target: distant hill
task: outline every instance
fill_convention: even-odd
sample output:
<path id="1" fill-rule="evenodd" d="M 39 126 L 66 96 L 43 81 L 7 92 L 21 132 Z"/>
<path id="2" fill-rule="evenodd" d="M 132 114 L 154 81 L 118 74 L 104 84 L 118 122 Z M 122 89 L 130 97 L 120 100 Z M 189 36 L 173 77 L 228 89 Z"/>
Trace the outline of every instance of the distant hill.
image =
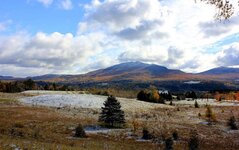
<path id="1" fill-rule="evenodd" d="M 235 68 L 223 67 L 217 67 L 219 68 L 215 68 L 199 73 L 202 75 L 217 75 L 232 74 L 239 74 L 239 68 Z"/>
<path id="2" fill-rule="evenodd" d="M 48 74 L 40 76 L 26 77 L 32 79 L 36 81 L 59 82 L 75 83 L 80 82 L 86 82 L 84 83 L 90 82 L 121 81 L 125 80 L 145 82 L 150 81 L 190 81 L 196 81 L 194 80 L 200 81 L 204 80 L 209 81 L 239 81 L 239 68 L 220 67 L 208 70 L 200 73 L 194 74 L 190 73 L 186 73 L 180 70 L 176 70 L 167 68 L 166 67 L 154 64 L 148 64 L 140 62 L 128 62 L 119 64 L 110 67 L 93 71 L 85 74 L 75 75 Z M 9 80 L 20 79 L 9 76 L 0 76 L 0 80 Z"/>
<path id="3" fill-rule="evenodd" d="M 27 77 L 27 78 L 31 78 L 33 80 L 46 80 L 60 77 L 62 75 L 52 74 L 45 74 L 47 75 L 35 76 L 31 77 Z"/>
<path id="4" fill-rule="evenodd" d="M 126 62 L 128 63 L 123 63 L 119 64 L 103 69 L 101 69 L 84 74 L 76 75 L 65 75 L 49 74 L 41 76 L 29 77 L 26 78 L 30 78 L 38 81 L 59 82 L 80 82 L 99 81 L 112 81 L 129 80 L 138 81 L 159 80 L 172 80 L 180 78 L 184 78 L 190 74 L 188 74 L 179 70 L 175 70 L 166 68 L 166 67 L 153 64 L 148 64 L 140 62 Z"/>
<path id="5" fill-rule="evenodd" d="M 216 80 L 227 81 L 237 81 L 239 78 L 239 68 L 222 67 L 217 67 L 219 68 L 215 68 L 199 73 L 200 74 L 196 74 L 206 79 Z"/>
<path id="6" fill-rule="evenodd" d="M 0 80 L 12 80 L 17 79 L 11 76 L 0 76 Z"/>
<path id="7" fill-rule="evenodd" d="M 151 80 L 157 78 L 167 78 L 171 76 L 187 74 L 179 70 L 175 70 L 169 69 L 165 67 L 153 64 L 147 64 L 140 62 L 129 62 L 127 63 L 123 63 L 116 65 L 103 69 L 98 70 L 85 74 L 83 78 L 88 78 L 102 80 L 106 79 L 113 80 L 128 80 L 126 79 L 135 80 Z"/>

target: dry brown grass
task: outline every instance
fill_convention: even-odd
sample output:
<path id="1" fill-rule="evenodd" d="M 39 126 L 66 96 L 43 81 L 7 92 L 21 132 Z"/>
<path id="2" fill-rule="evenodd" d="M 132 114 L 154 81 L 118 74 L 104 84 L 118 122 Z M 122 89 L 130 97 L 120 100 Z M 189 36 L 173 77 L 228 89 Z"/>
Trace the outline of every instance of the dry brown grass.
<path id="1" fill-rule="evenodd" d="M 172 109 L 156 107 L 156 108 L 150 111 L 144 112 L 138 112 L 133 115 L 133 120 L 131 124 L 132 129 L 136 123 L 137 127 L 135 132 L 138 135 L 142 135 L 142 130 L 145 126 L 161 143 L 165 138 L 171 137 L 173 132 L 177 130 L 179 136 L 179 140 L 174 146 L 175 149 L 187 149 L 189 139 L 191 131 L 196 130 L 199 135 L 200 143 L 200 149 L 206 149 L 229 150 L 238 149 L 239 145 L 239 131 L 230 131 L 226 124 L 227 120 L 232 115 L 237 116 L 236 120 L 238 125 L 239 117 L 239 107 L 212 107 L 213 112 L 216 117 L 216 121 L 211 125 L 207 125 L 203 124 L 207 119 L 205 115 L 206 107 L 197 108 L 197 109 L 192 106 L 178 106 Z M 198 117 L 199 112 L 202 116 Z"/>
<path id="2" fill-rule="evenodd" d="M 83 125 L 96 125 L 100 110 L 96 109 L 88 109 L 67 107 L 59 109 L 55 108 L 24 106 L 20 104 L 9 95 L 4 95 L 4 97 L 0 98 L 0 149 L 11 149 L 15 146 L 28 149 L 37 149 L 41 148 L 48 149 L 90 149 L 94 150 L 107 149 L 140 149 L 163 149 L 164 145 L 164 138 L 169 138 L 176 129 L 180 139 L 174 143 L 174 149 L 179 150 L 187 149 L 187 144 L 192 130 L 196 130 L 199 136 L 200 142 L 200 148 L 204 150 L 216 149 L 219 150 L 236 150 L 239 146 L 239 131 L 230 131 L 226 124 L 227 120 L 233 114 L 236 118 L 238 125 L 239 117 L 239 107 L 226 107 L 212 106 L 212 109 L 216 117 L 216 121 L 211 126 L 200 123 L 207 120 L 205 115 L 206 107 L 194 108 L 194 106 L 186 105 L 187 106 L 181 105 L 170 107 L 161 107 L 159 104 L 152 109 L 133 111 L 126 111 L 127 126 L 133 130 L 136 137 L 142 137 L 142 130 L 145 126 L 156 138 L 151 142 L 138 142 L 134 139 L 128 139 L 125 132 L 113 135 L 103 134 L 88 134 L 89 137 L 85 139 L 76 139 L 72 137 L 74 129 L 79 123 Z M 201 116 L 197 116 L 200 112 Z"/>
<path id="3" fill-rule="evenodd" d="M 11 104 L 0 105 L 0 149 L 14 149 L 15 147 L 19 147 L 23 149 L 43 149 L 90 149 L 94 150 L 105 149 L 147 149 L 156 149 L 158 146 L 148 142 L 144 143 L 137 142 L 134 140 L 130 140 L 120 137 L 116 137 L 101 135 L 88 135 L 88 138 L 84 139 L 78 139 L 72 138 L 73 132 L 75 127 L 80 123 L 84 125 L 90 124 L 94 123 L 95 125 L 97 120 L 93 118 L 89 118 L 77 116 L 71 116 L 72 114 L 66 110 L 60 110 L 48 108 L 32 107 L 28 106 L 16 105 L 11 103 Z M 78 114 L 87 113 L 92 113 L 92 110 L 83 110 Z"/>

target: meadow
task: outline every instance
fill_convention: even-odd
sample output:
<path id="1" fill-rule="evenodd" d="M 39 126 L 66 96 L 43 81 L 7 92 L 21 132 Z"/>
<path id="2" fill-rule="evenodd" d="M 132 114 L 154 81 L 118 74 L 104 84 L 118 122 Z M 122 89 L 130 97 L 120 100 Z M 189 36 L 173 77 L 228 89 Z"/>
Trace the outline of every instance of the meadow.
<path id="1" fill-rule="evenodd" d="M 95 150 L 104 149 L 137 149 L 141 150 L 154 149 L 165 149 L 165 139 L 172 137 L 177 132 L 178 138 L 173 141 L 173 146 L 175 150 L 188 149 L 188 143 L 193 134 L 197 134 L 200 149 L 215 149 L 219 150 L 232 149 L 236 150 L 239 146 L 239 130 L 231 130 L 227 125 L 227 120 L 234 114 L 238 125 L 239 115 L 239 104 L 236 102 L 219 102 L 211 100 L 207 102 L 206 100 L 197 100 L 200 108 L 195 108 L 194 101 L 174 101 L 170 106 L 168 101 L 164 104 L 151 103 L 139 101 L 135 99 L 117 98 L 121 104 L 125 113 L 126 125 L 123 129 L 100 129 L 98 119 L 101 109 L 102 104 L 107 97 L 98 95 L 84 94 L 84 92 L 65 92 L 29 91 L 15 94 L 0 93 L 0 149 L 14 149 L 18 148 L 23 149 L 91 149 Z M 87 134 L 87 138 L 74 138 L 75 127 L 79 124 L 83 125 Z M 208 119 L 206 116 L 206 107 L 210 104 L 211 109 L 214 117 L 212 123 L 208 125 Z M 143 130 L 147 130 L 152 137 L 151 139 L 143 139 Z"/>

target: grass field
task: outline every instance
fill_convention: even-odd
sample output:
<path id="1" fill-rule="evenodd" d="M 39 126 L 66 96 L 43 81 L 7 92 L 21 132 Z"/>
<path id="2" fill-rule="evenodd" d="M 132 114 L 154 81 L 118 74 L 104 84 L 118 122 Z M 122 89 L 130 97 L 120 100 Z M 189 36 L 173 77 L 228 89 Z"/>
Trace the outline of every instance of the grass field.
<path id="1" fill-rule="evenodd" d="M 16 148 L 27 149 L 88 149 L 93 150 L 110 149 L 137 149 L 139 150 L 164 149 L 164 139 L 172 136 L 173 132 L 177 131 L 179 137 L 178 141 L 174 141 L 174 149 L 181 150 L 188 149 L 188 142 L 192 131 L 196 131 L 199 137 L 200 149 L 235 150 L 239 147 L 239 130 L 229 130 L 227 123 L 228 118 L 233 114 L 236 118 L 238 125 L 239 115 L 239 106 L 211 106 L 215 116 L 215 120 L 212 125 L 206 125 L 205 109 L 205 105 L 195 109 L 193 105 L 186 105 L 180 104 L 172 106 L 152 104 L 146 109 L 139 108 L 137 105 L 129 105 L 132 109 L 125 109 L 126 120 L 127 124 L 126 129 L 121 132 L 97 133 L 87 133 L 88 138 L 74 138 L 74 129 L 79 124 L 85 126 L 98 124 L 97 120 L 100 112 L 100 108 L 61 107 L 63 108 L 53 107 L 24 105 L 18 101 L 19 98 L 28 97 L 34 95 L 19 94 L 18 95 L 1 93 L 0 104 L 0 149 L 14 149 Z M 147 128 L 151 134 L 155 136 L 154 140 L 144 141 L 140 140 L 143 128 Z M 123 106 L 127 104 L 127 99 L 121 99 Z"/>

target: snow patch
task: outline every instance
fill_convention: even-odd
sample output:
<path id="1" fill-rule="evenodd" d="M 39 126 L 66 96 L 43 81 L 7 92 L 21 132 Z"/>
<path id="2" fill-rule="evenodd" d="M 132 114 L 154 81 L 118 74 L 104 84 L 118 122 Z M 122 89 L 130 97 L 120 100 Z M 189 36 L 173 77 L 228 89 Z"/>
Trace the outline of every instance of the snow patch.
<path id="1" fill-rule="evenodd" d="M 64 107 L 66 106 L 90 108 L 100 108 L 102 107 L 104 102 L 107 98 L 108 97 L 94 95 L 86 94 L 45 94 L 47 95 L 42 95 L 30 97 L 27 97 L 20 99 L 20 101 L 26 104 L 40 105 L 44 106 L 59 107 Z"/>
<path id="2" fill-rule="evenodd" d="M 84 94 L 84 91 L 32 91 L 27 91 L 23 93 L 34 94 L 36 94 L 36 96 L 28 97 L 21 98 L 20 101 L 26 104 L 31 105 L 37 105 L 53 107 L 72 107 L 91 108 L 100 108 L 102 107 L 104 102 L 107 98 L 107 96 L 96 95 L 88 94 Z M 119 98 L 117 97 L 121 105 L 123 110 L 135 112 L 136 111 L 144 111 L 148 109 L 152 109 L 156 107 L 159 107 L 172 108 L 174 107 L 168 105 L 160 104 L 145 102 L 134 99 L 123 98 Z"/>

